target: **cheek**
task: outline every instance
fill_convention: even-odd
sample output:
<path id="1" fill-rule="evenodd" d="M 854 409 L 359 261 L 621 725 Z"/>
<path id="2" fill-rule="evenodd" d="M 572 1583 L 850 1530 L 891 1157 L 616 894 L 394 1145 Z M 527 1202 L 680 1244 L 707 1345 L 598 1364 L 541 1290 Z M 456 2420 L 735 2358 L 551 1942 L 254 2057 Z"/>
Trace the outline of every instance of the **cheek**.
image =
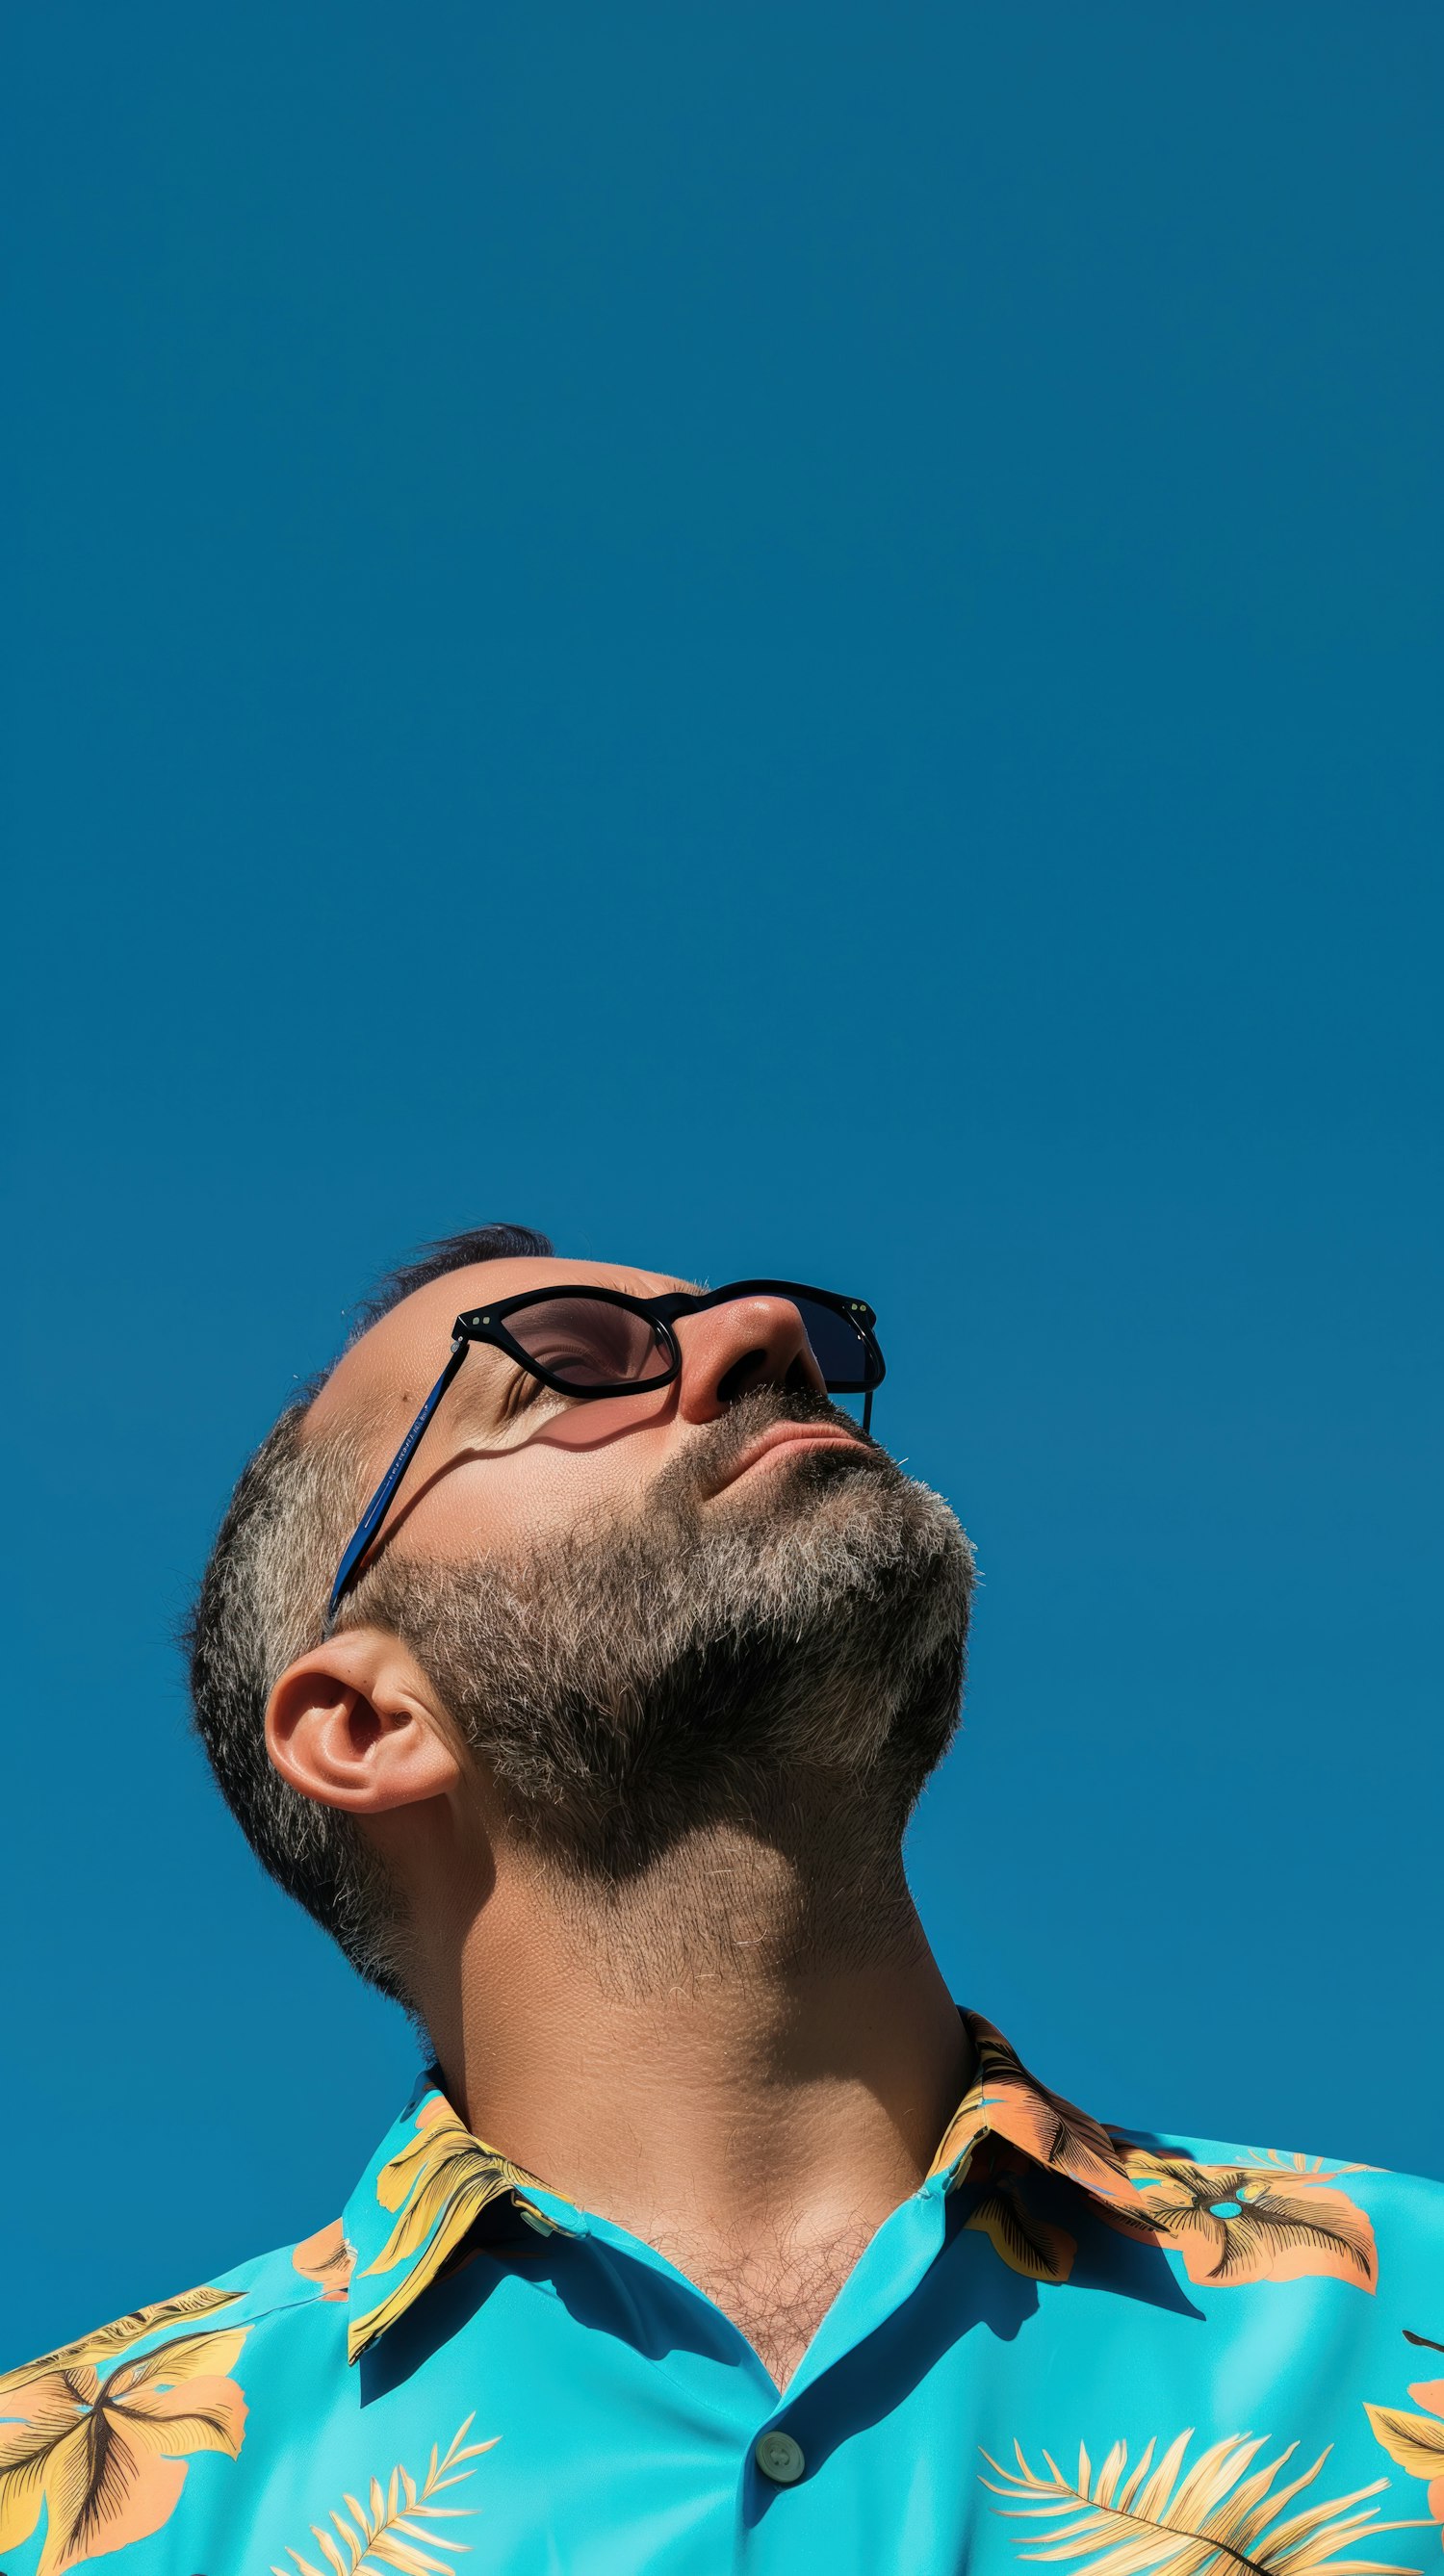
<path id="1" fill-rule="evenodd" d="M 605 1399 L 553 1415 L 514 1447 L 462 1461 L 435 1492 L 427 1543 L 442 1553 L 464 1555 L 479 1546 L 502 1553 L 555 1536 L 600 1509 L 639 1506 L 650 1483 L 667 1462 L 674 1438 L 675 1403 L 672 1389 L 652 1397 Z"/>
<path id="2" fill-rule="evenodd" d="M 596 1456 L 633 1447 L 655 1458 L 676 1418 L 676 1389 L 668 1387 L 650 1396 L 621 1396 L 577 1404 L 548 1418 L 515 1454 L 519 1456 L 552 1449 L 571 1457 Z"/>

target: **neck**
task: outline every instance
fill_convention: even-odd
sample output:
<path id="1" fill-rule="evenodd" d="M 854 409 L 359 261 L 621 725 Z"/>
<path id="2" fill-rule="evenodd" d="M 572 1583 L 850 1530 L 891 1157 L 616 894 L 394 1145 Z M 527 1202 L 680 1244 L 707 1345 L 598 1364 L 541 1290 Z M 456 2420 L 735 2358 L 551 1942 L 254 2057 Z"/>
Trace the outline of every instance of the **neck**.
<path id="1" fill-rule="evenodd" d="M 875 2228 L 918 2185 L 969 2078 L 969 2044 L 908 1895 L 899 1853 L 811 1870 L 772 1842 L 720 1826 L 695 1835 L 621 1890 L 556 1879 L 520 1849 L 494 1851 L 495 1878 L 471 1918 L 446 1992 L 428 1978 L 428 2018 L 450 2094 L 471 2130 L 551 2186 L 663 2251 L 735 2316 L 781 2378 Z M 782 2293 L 781 2250 L 813 2285 L 792 2295 L 792 2321 L 768 2337 Z"/>

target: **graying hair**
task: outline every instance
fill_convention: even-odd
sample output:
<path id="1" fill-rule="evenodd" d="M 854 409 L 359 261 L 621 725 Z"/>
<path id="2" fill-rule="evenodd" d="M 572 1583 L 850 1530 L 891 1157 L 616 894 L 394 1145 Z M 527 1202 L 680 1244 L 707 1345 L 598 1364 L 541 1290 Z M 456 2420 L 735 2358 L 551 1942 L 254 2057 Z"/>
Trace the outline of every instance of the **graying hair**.
<path id="1" fill-rule="evenodd" d="M 187 1632 L 193 1716 L 218 1784 L 262 1865 L 331 1934 L 361 1976 L 409 2009 L 404 1921 L 391 1877 L 353 1817 L 303 1796 L 274 1769 L 265 1746 L 265 1712 L 274 1685 L 290 1664 L 321 1641 L 325 1603 L 335 1567 L 364 1500 L 362 1447 L 354 1427 L 315 1438 L 304 1436 L 309 1393 L 284 1411 L 247 1464 L 232 1497 L 201 1583 Z"/>
<path id="2" fill-rule="evenodd" d="M 264 1720 L 270 1693 L 289 1664 L 321 1641 L 325 1605 L 336 1566 L 363 1506 L 366 1491 L 365 1420 L 354 1416 L 344 1430 L 308 1438 L 304 1421 L 320 1380 L 289 1405 L 250 1459 L 231 1498 L 185 1630 L 195 1724 L 222 1792 L 263 1866 L 337 1942 L 361 1975 L 409 2010 L 405 1921 L 397 1892 L 376 1851 L 352 1817 L 303 1797 L 275 1772 L 266 1750 Z M 411 1261 L 391 1271 L 356 1311 L 352 1342 L 406 1297 L 438 1277 L 495 1258 L 546 1258 L 554 1248 L 544 1233 L 508 1222 L 495 1222 L 427 1244 Z M 347 1617 L 356 1618 L 370 1582 L 369 1574 L 351 1592 Z"/>

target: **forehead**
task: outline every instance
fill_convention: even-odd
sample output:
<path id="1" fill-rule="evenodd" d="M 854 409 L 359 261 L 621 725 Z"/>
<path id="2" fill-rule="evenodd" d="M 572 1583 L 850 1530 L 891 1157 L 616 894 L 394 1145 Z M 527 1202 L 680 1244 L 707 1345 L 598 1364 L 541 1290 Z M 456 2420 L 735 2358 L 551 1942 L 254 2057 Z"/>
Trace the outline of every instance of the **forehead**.
<path id="1" fill-rule="evenodd" d="M 454 1270 L 414 1291 L 369 1329 L 342 1357 L 311 1408 L 310 1422 L 315 1431 L 325 1430 L 354 1409 L 366 1409 L 401 1390 L 420 1398 L 446 1362 L 455 1316 L 468 1309 L 540 1288 L 583 1283 L 654 1297 L 693 1285 L 675 1277 L 614 1264 L 547 1258 L 499 1259 Z"/>

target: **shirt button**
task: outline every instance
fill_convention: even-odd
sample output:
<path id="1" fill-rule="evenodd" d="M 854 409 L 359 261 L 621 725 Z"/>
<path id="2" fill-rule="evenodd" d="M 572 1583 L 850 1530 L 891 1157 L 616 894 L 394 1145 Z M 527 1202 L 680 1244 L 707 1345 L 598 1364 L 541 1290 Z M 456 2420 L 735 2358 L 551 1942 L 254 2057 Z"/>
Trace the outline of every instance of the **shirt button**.
<path id="1" fill-rule="evenodd" d="M 780 2485 L 791 2485 L 803 2476 L 806 2464 L 802 2449 L 795 2439 L 785 2432 L 774 2430 L 763 2434 L 756 2443 L 754 2455 L 759 2469 L 771 2481 Z"/>

